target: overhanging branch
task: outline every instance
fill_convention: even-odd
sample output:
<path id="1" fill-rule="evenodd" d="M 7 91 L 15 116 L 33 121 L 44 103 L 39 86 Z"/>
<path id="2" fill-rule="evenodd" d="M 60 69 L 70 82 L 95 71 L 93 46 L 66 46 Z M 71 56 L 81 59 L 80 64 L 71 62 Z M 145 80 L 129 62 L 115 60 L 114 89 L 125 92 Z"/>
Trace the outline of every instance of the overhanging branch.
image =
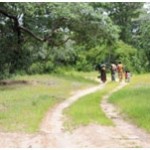
<path id="1" fill-rule="evenodd" d="M 61 43 L 56 44 L 56 46 L 59 46 L 65 43 L 70 39 L 72 38 L 69 37 L 63 41 L 59 42 Z"/>
<path id="2" fill-rule="evenodd" d="M 21 31 L 19 30 L 21 30 L 29 34 L 37 40 L 42 41 L 44 41 L 44 38 L 41 38 L 35 35 L 33 32 L 28 29 L 24 27 L 19 25 L 18 18 L 15 16 L 10 14 L 2 9 L 0 9 L 0 13 L 9 18 L 14 20 L 14 28 L 17 30 L 15 31 L 19 33 Z M 19 35 L 21 34 L 17 34 Z"/>
<path id="3" fill-rule="evenodd" d="M 5 11 L 2 9 L 0 9 L 0 13 L 12 19 L 16 20 L 17 18 L 17 17 L 9 14 Z"/>
<path id="4" fill-rule="evenodd" d="M 19 26 L 19 28 L 25 32 L 26 32 L 39 41 L 43 41 L 42 42 L 46 40 L 43 38 L 41 38 L 37 36 L 32 32 L 28 29 L 22 26 Z"/>
<path id="5" fill-rule="evenodd" d="M 53 44 L 56 46 L 59 46 L 67 42 L 70 38 L 71 37 L 69 37 L 63 41 L 62 41 L 57 44 L 56 43 L 54 44 L 53 35 L 56 34 L 57 30 L 59 27 L 59 25 L 58 24 L 65 19 L 63 18 L 62 17 L 59 21 L 59 23 L 58 23 L 58 19 L 56 23 L 56 24 L 53 29 L 50 35 L 51 36 L 44 37 L 42 38 L 33 33 L 32 31 L 23 26 L 20 26 L 19 23 L 17 16 L 12 15 L 10 14 L 6 11 L 0 8 L 0 14 L 1 14 L 13 20 L 14 21 L 14 25 L 13 26 L 15 32 L 17 32 L 18 36 L 18 44 L 20 41 L 21 31 L 28 33 L 28 34 L 37 40 L 43 42 L 47 42 L 51 44 Z"/>

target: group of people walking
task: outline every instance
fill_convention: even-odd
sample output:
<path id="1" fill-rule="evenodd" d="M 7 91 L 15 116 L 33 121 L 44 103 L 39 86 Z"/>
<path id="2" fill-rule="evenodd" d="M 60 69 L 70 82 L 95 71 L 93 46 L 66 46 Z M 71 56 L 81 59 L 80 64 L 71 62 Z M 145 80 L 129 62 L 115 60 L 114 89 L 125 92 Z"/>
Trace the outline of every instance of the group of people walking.
<path id="1" fill-rule="evenodd" d="M 122 63 L 120 62 L 116 65 L 115 63 L 111 63 L 110 68 L 111 75 L 111 79 L 112 81 L 116 81 L 117 74 L 118 74 L 118 78 L 120 82 L 122 81 L 125 76 L 125 81 L 128 82 L 130 82 L 131 74 L 129 70 L 125 70 L 125 69 Z M 106 65 L 104 64 L 99 64 L 96 69 L 99 71 L 100 75 L 99 77 L 104 84 L 107 80 L 106 73 Z"/>

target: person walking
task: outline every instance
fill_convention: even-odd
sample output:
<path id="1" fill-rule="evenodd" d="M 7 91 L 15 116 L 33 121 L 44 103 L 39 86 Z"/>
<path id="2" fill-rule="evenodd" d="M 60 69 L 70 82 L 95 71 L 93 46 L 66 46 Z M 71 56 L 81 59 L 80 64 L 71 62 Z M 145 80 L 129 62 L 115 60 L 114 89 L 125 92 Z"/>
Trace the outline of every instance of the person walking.
<path id="1" fill-rule="evenodd" d="M 111 70 L 111 80 L 114 81 L 116 80 L 116 76 L 117 66 L 113 63 L 111 63 L 110 72 Z"/>
<path id="2" fill-rule="evenodd" d="M 125 82 L 130 82 L 131 74 L 132 73 L 128 70 L 126 70 L 125 73 Z"/>
<path id="3" fill-rule="evenodd" d="M 107 80 L 106 75 L 106 66 L 107 65 L 103 64 L 102 63 L 100 72 L 101 76 L 100 74 L 101 78 L 101 80 L 104 84 Z"/>
<path id="4" fill-rule="evenodd" d="M 106 65 L 104 64 L 97 64 L 96 66 L 96 70 L 99 70 L 97 71 L 101 74 L 97 77 L 101 79 L 100 80 L 104 83 L 105 83 L 107 79 L 106 76 Z"/>
<path id="5" fill-rule="evenodd" d="M 124 69 L 123 65 L 120 61 L 117 66 L 118 76 L 120 83 L 123 79 L 124 71 Z"/>

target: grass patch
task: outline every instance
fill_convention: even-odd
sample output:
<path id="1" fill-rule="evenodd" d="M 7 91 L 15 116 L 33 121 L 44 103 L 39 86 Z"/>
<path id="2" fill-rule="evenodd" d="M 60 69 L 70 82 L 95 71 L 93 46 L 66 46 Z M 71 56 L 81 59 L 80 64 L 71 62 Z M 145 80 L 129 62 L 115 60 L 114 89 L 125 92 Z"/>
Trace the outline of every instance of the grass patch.
<path id="1" fill-rule="evenodd" d="M 150 119 L 150 80 L 150 75 L 148 74 L 144 74 L 146 75 L 138 75 L 133 77 L 132 82 L 123 89 L 113 94 L 110 98 L 110 102 L 114 103 L 115 104 L 121 109 L 122 113 L 127 114 L 127 115 L 131 121 L 138 125 L 140 127 L 144 129 L 149 132 L 150 132 L 150 123 L 149 125 Z"/>
<path id="2" fill-rule="evenodd" d="M 64 112 L 68 119 L 67 119 L 65 123 L 65 127 L 67 130 L 71 130 L 79 126 L 83 125 L 87 125 L 92 123 L 104 125 L 111 125 L 113 124 L 111 120 L 108 118 L 106 116 L 103 111 L 102 111 L 100 107 L 100 103 L 102 99 L 102 97 L 108 93 L 110 91 L 116 87 L 119 84 L 110 82 L 110 83 L 107 84 L 105 88 L 101 90 L 94 93 L 90 94 L 87 95 L 82 97 L 77 101 L 69 107 L 64 110 Z"/>
<path id="3" fill-rule="evenodd" d="M 56 104 L 64 100 L 70 96 L 72 92 L 76 91 L 77 90 L 93 86 L 97 83 L 91 81 L 77 78 L 72 76 L 70 77 L 66 77 L 59 75 L 34 75 L 32 76 L 17 76 L 12 79 L 15 80 L 24 80 L 29 82 L 31 84 L 12 85 L 0 86 L 0 130 L 5 131 L 14 131 L 33 132 L 37 132 L 39 128 L 39 126 L 46 112 Z"/>

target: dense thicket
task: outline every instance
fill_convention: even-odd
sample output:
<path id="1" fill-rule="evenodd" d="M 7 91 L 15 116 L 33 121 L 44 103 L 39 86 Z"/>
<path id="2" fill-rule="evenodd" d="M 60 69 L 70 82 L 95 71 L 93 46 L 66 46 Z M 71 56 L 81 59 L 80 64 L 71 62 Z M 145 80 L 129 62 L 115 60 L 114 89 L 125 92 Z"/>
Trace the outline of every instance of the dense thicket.
<path id="1" fill-rule="evenodd" d="M 150 31 L 150 19 L 147 10 L 143 7 L 144 3 L 102 3 L 98 2 L 94 3 L 48 3 L 40 2 L 28 3 L 30 2 L 22 3 L 11 3 L 1 2 L 0 5 L 0 77 L 2 78 L 18 72 L 31 73 L 43 73 L 56 71 L 58 67 L 69 67 L 85 71 L 94 69 L 95 63 L 104 62 L 108 64 L 112 61 L 121 61 L 130 69 L 138 72 L 150 70 L 150 53 L 148 40 L 150 35 L 148 31 Z"/>

